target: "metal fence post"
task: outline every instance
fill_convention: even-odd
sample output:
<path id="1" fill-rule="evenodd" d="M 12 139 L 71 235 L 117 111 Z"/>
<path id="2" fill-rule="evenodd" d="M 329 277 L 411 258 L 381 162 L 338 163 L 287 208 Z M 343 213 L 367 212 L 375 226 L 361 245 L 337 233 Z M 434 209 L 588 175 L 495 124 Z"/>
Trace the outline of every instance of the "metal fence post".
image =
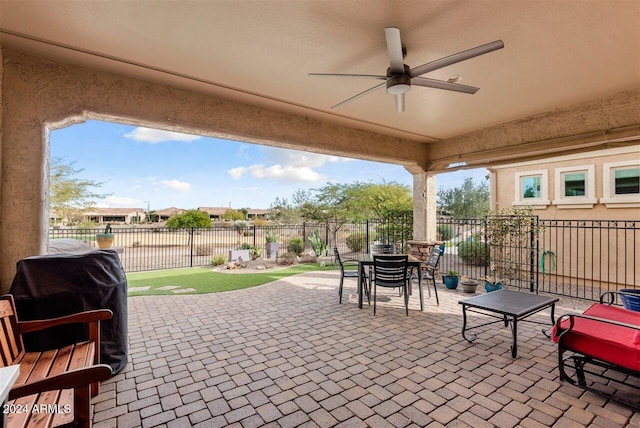
<path id="1" fill-rule="evenodd" d="M 190 228 L 190 267 L 193 267 L 194 255 L 194 244 L 195 236 L 194 231 L 195 233 L 195 228 L 191 227 L 193 228 Z"/>
<path id="2" fill-rule="evenodd" d="M 303 249 L 306 249 L 306 222 L 303 222 L 302 227 L 302 233 Z"/>
<path id="3" fill-rule="evenodd" d="M 369 252 L 370 244 L 369 222 L 369 220 L 366 220 L 365 222 L 366 238 L 366 251 L 364 252 L 368 253 Z"/>

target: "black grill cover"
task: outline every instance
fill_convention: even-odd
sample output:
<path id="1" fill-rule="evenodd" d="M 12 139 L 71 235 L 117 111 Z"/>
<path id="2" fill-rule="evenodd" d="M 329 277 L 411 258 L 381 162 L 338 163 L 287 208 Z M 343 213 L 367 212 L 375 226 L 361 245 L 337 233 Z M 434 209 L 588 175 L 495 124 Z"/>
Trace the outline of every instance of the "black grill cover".
<path id="1" fill-rule="evenodd" d="M 54 254 L 30 257 L 20 260 L 17 264 L 17 272 L 9 292 L 14 296 L 19 319 L 23 321 L 53 318 L 87 310 L 100 309 L 110 309 L 113 313 L 113 319 L 101 322 L 101 362 L 110 365 L 115 374 L 125 367 L 127 360 L 127 280 L 118 255 L 114 250 L 97 250 L 82 254 Z M 29 351 L 40 351 L 62 347 L 81 341 L 88 340 L 88 329 L 87 325 L 71 324 L 24 335 L 25 348 Z"/>

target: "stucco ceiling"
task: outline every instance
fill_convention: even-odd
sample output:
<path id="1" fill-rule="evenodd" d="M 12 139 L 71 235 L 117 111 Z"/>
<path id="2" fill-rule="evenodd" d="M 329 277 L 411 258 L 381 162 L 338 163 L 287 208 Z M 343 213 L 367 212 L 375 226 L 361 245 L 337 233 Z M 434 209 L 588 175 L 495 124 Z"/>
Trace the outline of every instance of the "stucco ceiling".
<path id="1" fill-rule="evenodd" d="M 640 87 L 640 2 L 636 0 L 527 1 L 486 0 L 398 1 L 300 0 L 278 1 L 168 1 L 0 0 L 0 45 L 41 56 L 213 94 L 217 96 L 416 141 L 430 142 L 445 139 L 506 122 Z M 309 72 L 384 74 L 389 63 L 383 30 L 387 26 L 398 26 L 407 51 L 405 63 L 412 67 L 498 39 L 505 43 L 503 49 L 435 71 L 424 76 L 444 80 L 454 75 L 462 76 L 462 83 L 482 88 L 474 95 L 414 86 L 406 95 L 406 113 L 396 114 L 393 97 L 382 89 L 334 110 L 329 107 L 378 83 L 374 80 L 310 77 Z"/>

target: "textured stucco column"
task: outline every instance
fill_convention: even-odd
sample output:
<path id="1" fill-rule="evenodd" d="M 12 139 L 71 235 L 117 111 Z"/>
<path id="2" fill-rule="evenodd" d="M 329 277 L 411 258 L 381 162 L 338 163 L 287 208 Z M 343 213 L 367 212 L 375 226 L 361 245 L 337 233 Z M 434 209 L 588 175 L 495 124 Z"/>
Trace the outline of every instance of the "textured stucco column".
<path id="1" fill-rule="evenodd" d="M 413 173 L 413 211 L 414 215 L 413 226 L 413 240 L 420 241 L 436 241 L 436 230 L 436 176 L 433 172 L 426 172 L 422 173 Z"/>
<path id="2" fill-rule="evenodd" d="M 2 185 L 0 196 L 0 273 L 0 291 L 4 293 L 8 292 L 15 270 L 15 264 L 21 258 L 33 255 L 43 254 L 46 244 L 48 201 L 48 132 L 44 123 L 34 114 L 34 99 L 24 98 L 24 103 L 14 101 L 21 98 L 12 92 L 13 85 L 9 74 L 4 72 L 2 90 L 3 102 L 1 130 L 2 148 L 0 181 Z M 6 102 L 13 98 L 14 102 Z"/>

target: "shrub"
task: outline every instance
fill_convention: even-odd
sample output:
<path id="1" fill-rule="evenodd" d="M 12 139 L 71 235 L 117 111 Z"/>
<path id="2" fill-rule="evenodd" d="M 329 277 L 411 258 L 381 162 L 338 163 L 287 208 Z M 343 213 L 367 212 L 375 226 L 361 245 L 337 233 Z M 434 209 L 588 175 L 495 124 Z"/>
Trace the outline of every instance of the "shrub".
<path id="1" fill-rule="evenodd" d="M 243 243 L 236 249 L 243 250 L 251 250 L 253 247 L 248 243 Z"/>
<path id="2" fill-rule="evenodd" d="M 283 254 L 278 258 L 278 263 L 282 265 L 294 265 L 298 256 L 296 253 L 292 252 L 288 252 Z"/>
<path id="3" fill-rule="evenodd" d="M 256 218 L 254 221 L 254 225 L 257 226 L 264 226 L 268 223 L 267 220 L 260 218 Z"/>
<path id="4" fill-rule="evenodd" d="M 300 261 L 298 261 L 302 264 L 316 263 L 318 259 L 318 257 L 316 256 L 312 256 L 308 254 L 307 254 L 300 257 Z"/>
<path id="5" fill-rule="evenodd" d="M 287 246 L 287 251 L 290 252 L 295 253 L 297 257 L 298 256 L 301 255 L 304 250 L 304 244 L 301 238 L 295 237 L 296 238 L 291 238 Z"/>
<path id="6" fill-rule="evenodd" d="M 250 254 L 251 260 L 255 260 L 259 258 L 262 254 L 263 250 L 261 247 L 254 246 L 249 249 L 250 250 Z"/>
<path id="7" fill-rule="evenodd" d="M 217 254 L 219 255 L 215 255 L 211 260 L 211 265 L 213 266 L 217 266 L 225 264 L 227 261 L 227 256 L 223 254 Z"/>
<path id="8" fill-rule="evenodd" d="M 437 226 L 437 233 L 439 236 L 439 240 L 446 241 L 447 241 L 453 238 L 454 234 L 454 230 L 453 225 L 449 224 L 441 224 Z"/>
<path id="9" fill-rule="evenodd" d="M 199 256 L 205 256 L 210 255 L 213 251 L 213 245 L 209 244 L 199 244 L 194 246 L 194 255 Z"/>
<path id="10" fill-rule="evenodd" d="M 458 244 L 458 255 L 463 262 L 474 265 L 487 266 L 490 259 L 490 249 L 487 243 L 474 240 L 470 241 L 463 241 Z"/>
<path id="11" fill-rule="evenodd" d="M 347 236 L 346 240 L 346 244 L 349 249 L 354 252 L 358 252 L 365 248 L 366 244 L 366 240 L 367 238 L 366 233 L 362 232 L 354 232 L 348 236 Z"/>

